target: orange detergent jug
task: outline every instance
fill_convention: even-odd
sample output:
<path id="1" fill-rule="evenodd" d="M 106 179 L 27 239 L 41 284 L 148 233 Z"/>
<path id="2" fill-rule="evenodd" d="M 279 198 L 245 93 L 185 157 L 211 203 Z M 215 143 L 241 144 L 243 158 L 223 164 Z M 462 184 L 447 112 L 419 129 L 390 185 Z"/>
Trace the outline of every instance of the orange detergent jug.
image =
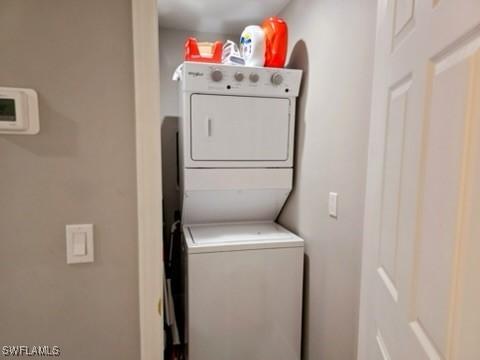
<path id="1" fill-rule="evenodd" d="M 282 19 L 276 16 L 265 19 L 262 24 L 265 35 L 265 67 L 284 67 L 285 63 L 288 43 L 288 30 L 287 23 Z"/>

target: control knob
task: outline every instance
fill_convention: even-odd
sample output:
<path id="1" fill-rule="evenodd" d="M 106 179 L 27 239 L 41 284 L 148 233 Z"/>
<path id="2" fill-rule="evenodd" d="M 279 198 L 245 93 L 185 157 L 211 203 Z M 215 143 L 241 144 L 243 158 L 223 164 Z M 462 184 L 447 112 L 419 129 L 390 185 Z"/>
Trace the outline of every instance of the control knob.
<path id="1" fill-rule="evenodd" d="M 211 79 L 216 82 L 218 82 L 222 80 L 223 79 L 223 75 L 221 71 L 217 69 L 214 69 L 211 73 Z"/>
<path id="2" fill-rule="evenodd" d="M 234 75 L 235 80 L 241 82 L 239 81 L 243 81 L 244 78 L 244 74 L 240 72 L 236 72 Z"/>
<path id="3" fill-rule="evenodd" d="M 259 79 L 259 75 L 256 73 L 251 73 L 249 76 L 249 80 L 254 83 L 258 82 Z"/>
<path id="4" fill-rule="evenodd" d="M 271 81 L 273 85 L 279 85 L 283 82 L 283 78 L 281 74 L 279 73 L 274 73 L 271 77 Z"/>

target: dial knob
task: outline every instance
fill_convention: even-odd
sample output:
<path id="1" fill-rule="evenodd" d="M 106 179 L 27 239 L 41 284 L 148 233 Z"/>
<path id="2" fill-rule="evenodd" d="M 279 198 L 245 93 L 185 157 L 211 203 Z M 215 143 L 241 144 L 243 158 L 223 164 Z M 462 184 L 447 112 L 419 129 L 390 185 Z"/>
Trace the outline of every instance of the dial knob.
<path id="1" fill-rule="evenodd" d="M 276 85 L 280 85 L 283 81 L 283 78 L 281 74 L 279 73 L 275 73 L 271 76 L 271 80 L 272 84 Z"/>
<path id="2" fill-rule="evenodd" d="M 217 69 L 216 69 L 211 72 L 211 79 L 216 82 L 218 82 L 222 80 L 223 79 L 223 75 L 221 71 Z"/>
<path id="3" fill-rule="evenodd" d="M 243 81 L 244 77 L 244 74 L 240 72 L 236 72 L 234 75 L 235 80 L 240 81 L 238 82 Z"/>
<path id="4" fill-rule="evenodd" d="M 250 81 L 254 83 L 258 82 L 259 78 L 259 75 L 256 73 L 251 73 L 249 76 Z"/>

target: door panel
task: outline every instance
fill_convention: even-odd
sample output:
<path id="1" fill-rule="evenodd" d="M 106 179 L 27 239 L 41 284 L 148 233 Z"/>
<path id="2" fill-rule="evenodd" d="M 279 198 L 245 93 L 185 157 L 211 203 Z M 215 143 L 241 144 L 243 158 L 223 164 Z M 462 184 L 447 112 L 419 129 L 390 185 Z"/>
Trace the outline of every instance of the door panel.
<path id="1" fill-rule="evenodd" d="M 381 239 L 379 255 L 380 255 L 378 272 L 386 287 L 391 294 L 394 301 L 398 301 L 397 276 L 398 246 L 398 232 L 399 210 L 401 202 L 401 187 L 403 155 L 405 143 L 404 138 L 407 112 L 408 108 L 408 96 L 411 83 L 411 77 L 409 76 L 390 89 L 389 100 L 389 110 L 386 127 L 386 132 L 385 161 L 383 169 L 383 182 L 381 232 Z"/>
<path id="2" fill-rule="evenodd" d="M 394 24 L 394 28 L 392 46 L 393 50 L 408 34 L 408 33 L 412 31 L 415 25 L 415 0 L 395 0 L 395 5 L 393 18 Z"/>
<path id="3" fill-rule="evenodd" d="M 358 359 L 363 360 L 380 359 L 421 360 L 425 359 L 466 360 L 480 359 L 480 315 L 477 309 L 480 302 L 480 286 L 477 278 L 480 273 L 480 227 L 478 219 L 480 208 L 480 113 L 480 2 L 472 0 L 445 1 L 379 0 L 375 67 L 364 236 L 361 309 Z"/>
<path id="4" fill-rule="evenodd" d="M 382 360 L 391 360 L 387 347 L 383 339 L 383 337 L 379 331 L 377 331 L 376 338 L 376 345 L 377 343 L 376 354 L 375 359 Z"/>
<path id="5" fill-rule="evenodd" d="M 469 83 L 470 78 L 468 61 L 462 61 L 453 66 L 440 68 L 437 63 L 432 69 L 432 94 L 430 106 L 430 114 L 426 130 L 425 157 L 419 226 L 417 262 L 418 262 L 417 285 L 415 301 L 416 319 L 442 357 L 446 357 L 451 302 L 454 267 L 454 259 L 459 242 L 458 229 L 462 209 L 460 207 L 462 188 L 462 172 L 465 142 L 466 108 L 465 99 L 468 99 Z M 452 93 L 457 95 L 452 97 Z"/>
<path id="6" fill-rule="evenodd" d="M 285 161 L 288 157 L 290 118 L 289 109 L 289 99 L 267 98 L 259 98 L 232 96 L 209 95 L 193 94 L 191 100 L 192 104 L 191 121 L 191 144 L 192 152 L 191 156 L 193 160 L 216 161 Z"/>

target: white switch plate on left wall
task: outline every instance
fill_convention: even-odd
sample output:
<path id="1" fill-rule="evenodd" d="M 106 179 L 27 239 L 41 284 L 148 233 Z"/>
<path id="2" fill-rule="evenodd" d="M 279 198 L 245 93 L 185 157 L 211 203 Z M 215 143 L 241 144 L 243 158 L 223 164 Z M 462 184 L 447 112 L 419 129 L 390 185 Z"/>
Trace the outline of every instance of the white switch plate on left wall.
<path id="1" fill-rule="evenodd" d="M 66 246 L 67 264 L 84 263 L 94 262 L 94 253 L 93 224 L 84 224 L 80 225 L 66 225 Z"/>

